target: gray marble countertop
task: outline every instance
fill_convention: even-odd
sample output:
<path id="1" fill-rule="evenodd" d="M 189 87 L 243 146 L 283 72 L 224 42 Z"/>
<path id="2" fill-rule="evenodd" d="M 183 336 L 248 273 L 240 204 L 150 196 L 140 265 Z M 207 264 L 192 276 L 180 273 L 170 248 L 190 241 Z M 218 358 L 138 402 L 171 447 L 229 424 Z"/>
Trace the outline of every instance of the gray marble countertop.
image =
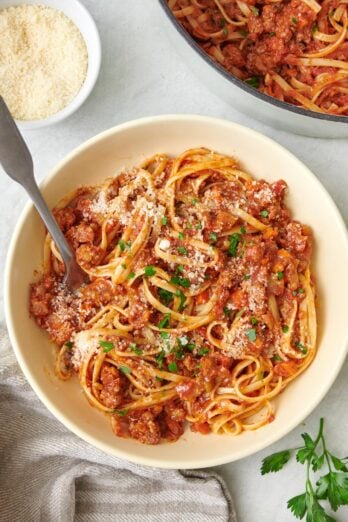
<path id="1" fill-rule="evenodd" d="M 99 27 L 103 50 L 103 59 L 100 77 L 95 89 L 83 107 L 71 117 L 58 125 L 25 133 L 25 138 L 33 154 L 37 179 L 42 180 L 52 167 L 75 147 L 92 136 L 119 123 L 144 116 L 171 113 L 192 113 L 209 115 L 228 119 L 253 128 L 276 140 L 291 151 L 310 167 L 330 193 L 348 224 L 348 181 L 347 140 L 330 140 L 314 139 L 297 136 L 273 129 L 238 112 L 213 95 L 193 75 L 176 54 L 160 25 L 156 0 L 83 0 Z M 295 520 L 286 508 L 286 500 L 296 494 L 302 493 L 304 486 L 304 469 L 300 464 L 290 463 L 282 473 L 260 477 L 260 463 L 263 457 L 274 451 L 298 445 L 300 435 L 305 429 L 315 435 L 321 415 L 326 418 L 326 431 L 330 446 L 337 455 L 346 456 L 348 452 L 348 387 L 348 364 L 347 360 L 337 380 L 324 400 L 304 423 L 275 445 L 249 458 L 218 468 L 225 478 L 234 497 L 239 518 L 243 522 L 285 522 Z M 0 242 L 2 246 L 0 254 L 1 270 L 2 274 L 7 249 L 13 228 L 27 198 L 21 188 L 0 175 L 1 213 Z M 348 521 L 348 508 L 340 510 L 336 516 L 339 522 Z"/>

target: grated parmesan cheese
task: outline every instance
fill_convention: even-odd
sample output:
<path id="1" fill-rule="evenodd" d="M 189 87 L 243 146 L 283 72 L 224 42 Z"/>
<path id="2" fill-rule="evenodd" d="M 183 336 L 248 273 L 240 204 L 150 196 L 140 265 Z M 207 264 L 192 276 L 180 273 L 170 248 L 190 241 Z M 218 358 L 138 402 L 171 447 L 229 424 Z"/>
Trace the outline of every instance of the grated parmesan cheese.
<path id="1" fill-rule="evenodd" d="M 34 120 L 46 118 L 58 112 L 70 103 L 80 90 L 86 77 L 88 61 L 88 55 L 85 42 L 79 30 L 73 22 L 62 12 L 47 6 L 24 4 L 0 10 L 0 92 L 14 117 L 19 120 Z"/>

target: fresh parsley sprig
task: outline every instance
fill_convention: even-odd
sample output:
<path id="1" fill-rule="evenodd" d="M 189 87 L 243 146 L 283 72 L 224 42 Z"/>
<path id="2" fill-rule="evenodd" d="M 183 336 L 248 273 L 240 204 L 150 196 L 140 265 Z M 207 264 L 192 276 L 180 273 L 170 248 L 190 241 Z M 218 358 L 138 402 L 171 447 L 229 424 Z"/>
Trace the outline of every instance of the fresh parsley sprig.
<path id="1" fill-rule="evenodd" d="M 306 516 L 306 522 L 334 522 L 335 519 L 328 515 L 319 500 L 327 500 L 334 512 L 341 506 L 348 505 L 348 458 L 340 459 L 328 451 L 324 434 L 324 419 L 321 418 L 317 437 L 313 440 L 310 435 L 306 433 L 302 434 L 304 445 L 296 449 L 280 451 L 265 458 L 262 463 L 261 472 L 262 475 L 272 472 L 276 472 L 282 469 L 289 460 L 294 452 L 296 452 L 296 460 L 300 463 L 306 465 L 306 477 L 305 490 L 303 493 L 292 498 L 288 501 L 287 506 L 296 518 L 302 519 Z M 316 472 L 322 469 L 326 464 L 328 472 L 320 477 L 314 485 L 311 478 L 311 471 Z"/>

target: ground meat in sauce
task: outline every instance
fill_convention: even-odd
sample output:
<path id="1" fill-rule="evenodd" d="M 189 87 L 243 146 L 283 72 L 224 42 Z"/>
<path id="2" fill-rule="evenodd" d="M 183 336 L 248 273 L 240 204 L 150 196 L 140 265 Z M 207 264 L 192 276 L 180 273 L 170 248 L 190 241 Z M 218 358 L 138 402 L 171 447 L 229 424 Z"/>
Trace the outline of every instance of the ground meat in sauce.
<path id="1" fill-rule="evenodd" d="M 115 408 L 121 404 L 123 397 L 123 393 L 127 383 L 126 379 L 116 367 L 104 365 L 101 371 L 100 379 L 102 386 L 99 396 L 100 401 L 108 408 Z"/>

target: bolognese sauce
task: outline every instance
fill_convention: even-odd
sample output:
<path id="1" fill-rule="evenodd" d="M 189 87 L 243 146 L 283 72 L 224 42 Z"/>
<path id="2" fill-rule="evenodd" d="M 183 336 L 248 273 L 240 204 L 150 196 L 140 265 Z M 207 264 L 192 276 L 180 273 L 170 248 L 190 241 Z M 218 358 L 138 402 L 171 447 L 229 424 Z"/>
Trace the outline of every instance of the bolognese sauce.
<path id="1" fill-rule="evenodd" d="M 111 417 L 112 429 L 117 436 L 132 438 L 146 444 L 178 440 L 188 424 L 194 432 L 236 434 L 259 427 L 274 419 L 273 399 L 311 363 L 316 349 L 315 291 L 311 274 L 312 234 L 309 228 L 293 218 L 285 203 L 287 184 L 283 181 L 254 180 L 233 158 L 203 148 L 189 150 L 174 158 L 159 153 L 136 168 L 124 171 L 100 185 L 80 188 L 54 210 L 56 220 L 75 253 L 77 261 L 88 277 L 88 282 L 72 294 L 63 284 L 64 266 L 50 235 L 46 235 L 44 250 L 44 272 L 30 288 L 30 313 L 57 346 L 56 373 L 66 380 L 76 373 L 88 402 Z"/>

